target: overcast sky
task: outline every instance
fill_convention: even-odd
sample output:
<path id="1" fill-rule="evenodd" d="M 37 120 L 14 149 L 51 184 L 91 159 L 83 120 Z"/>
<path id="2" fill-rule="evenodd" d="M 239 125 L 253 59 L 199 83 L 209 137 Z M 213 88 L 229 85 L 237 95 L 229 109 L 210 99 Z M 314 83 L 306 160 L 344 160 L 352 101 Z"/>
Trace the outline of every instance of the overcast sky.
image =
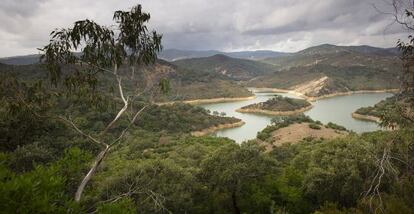
<path id="1" fill-rule="evenodd" d="M 390 16 L 379 13 L 372 4 L 384 11 L 391 11 L 383 2 L 388 0 L 144 0 L 140 1 L 118 0 L 1 0 L 0 7 L 0 57 L 38 53 L 36 49 L 45 45 L 49 39 L 49 33 L 56 28 L 69 27 L 77 20 L 88 18 L 106 25 L 111 25 L 113 12 L 120 9 L 126 10 L 139 3 L 143 6 L 144 10 L 151 14 L 150 27 L 163 34 L 163 44 L 165 48 L 171 48 L 197 50 L 209 50 L 213 49 L 226 51 L 253 50 L 264 49 L 289 52 L 297 51 L 312 46 L 327 43 L 339 45 L 369 45 L 383 47 L 394 47 L 397 39 L 406 37 L 408 33 L 396 25 L 392 25 L 392 20 Z"/>

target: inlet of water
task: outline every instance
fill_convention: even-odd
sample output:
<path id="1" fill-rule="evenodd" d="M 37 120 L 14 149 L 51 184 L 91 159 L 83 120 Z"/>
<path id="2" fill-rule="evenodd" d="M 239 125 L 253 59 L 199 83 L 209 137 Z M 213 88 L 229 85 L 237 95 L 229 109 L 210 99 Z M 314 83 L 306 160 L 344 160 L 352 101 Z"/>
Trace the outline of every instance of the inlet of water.
<path id="1" fill-rule="evenodd" d="M 389 93 L 365 93 L 363 94 L 355 94 L 335 97 L 318 100 L 312 103 L 314 107 L 310 110 L 304 113 L 313 119 L 318 120 L 325 124 L 331 122 L 338 124 L 358 133 L 374 131 L 381 129 L 375 122 L 363 121 L 354 119 L 351 115 L 354 111 L 361 107 L 371 106 L 388 97 L 393 95 Z M 294 98 L 298 98 L 296 95 L 288 93 L 256 93 L 256 98 L 251 100 L 243 101 L 208 104 L 200 105 L 203 107 L 211 111 L 225 112 L 227 116 L 232 116 L 243 120 L 246 124 L 240 127 L 222 130 L 215 133 L 216 136 L 227 137 L 234 140 L 239 143 L 248 140 L 256 138 L 257 133 L 265 128 L 270 122 L 273 117 L 271 116 L 247 113 L 239 113 L 234 111 L 244 106 L 251 104 L 265 101 L 272 98 L 275 94 Z"/>

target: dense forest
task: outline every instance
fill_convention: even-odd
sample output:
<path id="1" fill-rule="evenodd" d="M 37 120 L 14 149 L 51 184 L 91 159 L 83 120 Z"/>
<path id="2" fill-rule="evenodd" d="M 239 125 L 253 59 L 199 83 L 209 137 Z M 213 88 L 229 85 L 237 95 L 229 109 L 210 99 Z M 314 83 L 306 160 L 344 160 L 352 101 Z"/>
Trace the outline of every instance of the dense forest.
<path id="1" fill-rule="evenodd" d="M 384 111 L 377 105 L 383 127 L 393 127 L 389 130 L 360 134 L 349 132 L 343 127 L 332 123 L 323 124 L 303 115 L 291 117 L 275 117 L 270 126 L 258 133 L 257 139 L 238 144 L 230 139 L 211 136 L 193 137 L 191 132 L 223 124 L 233 123 L 241 121 L 217 112 L 212 113 L 200 107 L 179 103 L 168 105 L 156 105 L 160 98 L 165 98 L 188 81 L 204 85 L 196 90 L 189 86 L 179 89 L 202 94 L 204 86 L 228 78 L 208 71 L 198 74 L 185 70 L 170 74 L 170 68 L 159 71 L 167 74 L 154 77 L 147 73 L 148 68 L 157 64 L 157 54 L 161 49 L 161 35 L 148 31 L 146 25 L 151 16 L 138 5 L 127 11 L 118 11 L 113 15 L 118 32 L 89 20 L 77 21 L 73 27 L 52 32 L 50 43 L 41 49 L 43 53 L 41 64 L 16 66 L 0 65 L 0 213 L 414 213 L 414 141 L 412 100 L 407 98 L 404 106 L 395 101 L 394 106 Z M 309 128 L 316 130 L 326 128 L 345 135 L 331 139 L 308 137 L 295 142 L 274 146 L 269 150 L 262 146 L 276 130 L 303 123 L 308 124 Z M 270 101 L 269 109 L 288 110 L 310 105 L 305 101 L 277 97 Z M 399 44 L 408 60 L 412 60 L 414 40 L 407 44 Z M 411 86 L 399 92 L 410 98 Z M 377 75 L 367 67 L 367 77 Z M 328 66 L 326 72 L 334 74 L 336 69 Z M 380 75 L 389 76 L 395 71 L 384 71 Z M 362 83 L 353 86 L 345 82 L 340 83 L 358 89 Z M 237 92 L 244 95 L 251 93 L 244 89 Z M 240 88 L 235 82 L 228 83 L 231 87 Z M 405 78 L 408 85 L 412 84 L 412 78 Z M 193 98 L 188 95 L 177 100 Z M 313 68 L 305 72 L 313 75 Z"/>

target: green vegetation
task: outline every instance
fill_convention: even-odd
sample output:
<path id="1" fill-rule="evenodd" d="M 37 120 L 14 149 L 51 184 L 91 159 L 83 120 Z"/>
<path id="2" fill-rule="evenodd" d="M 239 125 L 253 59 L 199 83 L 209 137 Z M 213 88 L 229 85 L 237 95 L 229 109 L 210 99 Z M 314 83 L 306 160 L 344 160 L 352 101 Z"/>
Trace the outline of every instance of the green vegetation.
<path id="1" fill-rule="evenodd" d="M 155 106 L 157 105 L 150 106 L 136 121 L 136 126 L 148 131 L 155 132 L 163 132 L 171 134 L 188 133 L 193 131 L 197 131 L 212 127 L 217 126 L 221 124 L 229 124 L 233 123 L 240 122 L 240 119 L 235 118 L 223 117 L 219 117 L 218 114 L 216 116 L 210 115 L 208 111 L 203 108 L 193 106 L 188 104 L 184 104 L 176 103 L 178 104 L 171 105 Z"/>
<path id="2" fill-rule="evenodd" d="M 370 207 L 370 194 L 360 195 L 365 192 L 375 180 L 372 173 L 377 168 L 376 158 L 383 154 L 382 150 L 388 140 L 398 136 L 399 143 L 392 145 L 393 149 L 403 149 L 409 142 L 413 135 L 405 131 L 403 132 L 388 133 L 380 132 L 372 133 L 361 136 L 352 136 L 328 141 L 320 140 L 312 140 L 305 143 L 283 146 L 274 150 L 270 153 L 284 166 L 281 175 L 277 180 L 282 187 L 280 194 L 286 210 L 290 213 L 309 213 L 319 208 L 323 212 L 329 206 L 332 210 L 328 213 L 337 213 L 341 210 L 348 210 L 344 213 L 369 213 L 374 211 Z M 410 213 L 411 206 L 409 201 L 414 187 L 412 181 L 407 181 L 414 176 L 404 169 L 399 176 L 405 177 L 400 181 L 393 179 L 385 179 L 381 181 L 383 206 L 385 213 Z M 373 196 L 371 202 L 374 207 L 380 202 L 378 197 Z M 399 166 L 398 161 L 390 163 L 394 166 Z M 402 190 L 403 184 L 408 185 L 406 190 Z"/>
<path id="3" fill-rule="evenodd" d="M 395 108 L 395 104 L 397 100 L 397 98 L 398 97 L 394 96 L 381 101 L 373 106 L 360 108 L 355 112 L 358 114 L 377 117 L 380 118 L 381 118 L 384 113 L 388 110 L 394 108 Z"/>
<path id="4" fill-rule="evenodd" d="M 365 213 L 370 211 L 368 198 L 360 195 L 370 187 L 376 167 L 376 158 L 381 156 L 384 146 L 392 139 L 397 138 L 399 143 L 392 144 L 394 151 L 407 152 L 408 146 L 414 139 L 411 131 L 378 132 L 329 141 L 313 140 L 274 149 L 271 153 L 265 153 L 255 142 L 245 143 L 240 146 L 227 139 L 211 137 L 191 137 L 165 132 L 154 131 L 135 127 L 122 144 L 110 154 L 85 193 L 85 199 L 82 204 L 75 203 L 72 198 L 77 185 L 92 159 L 90 153 L 95 153 L 83 146 L 92 145 L 77 137 L 71 142 L 84 142 L 80 146 L 86 149 L 73 148 L 61 154 L 55 154 L 58 158 L 47 163 L 37 162 L 34 168 L 21 173 L 18 164 L 11 164 L 15 160 L 10 158 L 22 153 L 17 150 L 1 153 L 1 182 L 2 210 L 13 212 L 17 210 L 24 212 L 30 210 L 40 212 L 65 212 L 69 210 L 83 213 L 97 210 L 102 213 L 167 212 L 179 213 L 184 212 L 198 213 L 213 212 L 231 213 L 238 209 L 242 212 L 265 212 L 270 209 L 276 211 L 286 210 L 290 213 L 309 213 L 319 210 L 346 210 Z M 391 177 L 383 181 L 382 197 L 386 212 L 395 212 L 413 209 L 411 200 L 414 188 L 412 176 L 404 163 L 394 159 L 391 164 L 399 170 L 399 180 Z M 306 116 L 298 116 L 283 120 L 283 123 L 304 122 L 311 122 Z M 405 156 L 403 160 L 412 163 L 413 157 Z M 147 123 L 166 123 L 146 119 Z M 68 138 L 60 136 L 60 141 L 65 142 Z M 374 205 L 379 203 L 379 199 L 374 197 Z M 173 108 L 185 108 L 184 104 Z"/>
<path id="5" fill-rule="evenodd" d="M 305 100 L 301 99 L 297 99 L 285 97 L 279 95 L 275 95 L 273 98 L 261 103 L 253 104 L 246 106 L 242 107 L 242 109 L 256 109 L 272 111 L 278 112 L 293 111 L 311 106 L 311 104 Z"/>
<path id="6" fill-rule="evenodd" d="M 330 65 L 345 68 L 345 67 L 362 66 L 375 69 L 393 70 L 396 73 L 400 67 L 401 69 L 401 64 L 398 60 L 398 50 L 393 50 L 369 47 L 372 50 L 361 50 L 362 46 L 338 46 L 326 44 L 308 48 L 299 52 L 287 56 L 275 58 L 269 58 L 262 61 L 275 65 L 279 70 L 283 70 L 295 67 L 301 67 L 323 65 Z M 399 67 L 392 67 L 397 65 Z"/>
<path id="7" fill-rule="evenodd" d="M 314 123 L 310 123 L 312 124 L 309 124 L 309 128 L 319 130 L 322 128 L 320 126 Z"/>
<path id="8" fill-rule="evenodd" d="M 159 101 L 166 101 L 193 100 L 202 99 L 225 98 L 236 98 L 253 96 L 253 94 L 245 88 L 235 82 L 229 78 L 223 75 L 218 73 L 214 73 L 198 70 L 188 70 L 179 66 L 180 67 L 175 67 L 175 73 L 171 75 L 169 79 L 171 83 L 171 90 L 168 94 L 158 97 Z"/>
<path id="9" fill-rule="evenodd" d="M 357 66 L 339 67 L 335 65 L 330 65 L 319 64 L 312 66 L 298 67 L 294 67 L 274 73 L 259 77 L 247 83 L 248 86 L 257 87 L 263 87 L 289 89 L 296 86 L 309 82 L 321 79 L 323 77 L 328 77 L 327 81 L 323 83 L 323 88 L 319 91 L 311 92 L 306 95 L 313 96 L 318 96 L 340 92 L 344 92 L 362 90 L 373 90 L 394 89 L 399 87 L 399 83 L 396 77 L 398 73 L 398 65 L 392 65 L 396 67 L 389 70 L 383 70 L 380 68 L 373 68 L 362 66 Z"/>
<path id="10" fill-rule="evenodd" d="M 171 64 L 162 60 L 158 60 L 155 64 L 140 69 L 136 66 L 135 78 L 131 80 L 127 73 L 128 67 L 120 67 L 121 75 L 124 79 L 124 86 L 125 90 L 138 90 L 147 91 L 144 96 L 148 97 L 153 96 L 153 93 L 157 94 L 154 99 L 158 102 L 178 101 L 203 99 L 224 98 L 236 98 L 254 96 L 251 92 L 227 77 L 220 74 L 194 70 L 188 70 Z M 32 82 L 38 79 L 45 79 L 47 76 L 47 72 L 43 65 L 39 64 L 17 66 L 0 64 L 0 71 L 10 74 L 22 80 Z M 114 83 L 112 77 L 106 73 L 98 77 L 99 83 L 98 87 L 101 91 L 104 90 L 108 92 L 107 86 L 112 86 L 113 90 L 117 87 Z M 170 89 L 169 93 L 159 95 L 157 87 L 148 88 L 148 85 L 154 84 L 163 79 L 169 79 Z M 68 72 L 66 69 L 64 72 Z"/>
<path id="11" fill-rule="evenodd" d="M 390 109 L 385 113 L 385 125 L 398 125 L 400 129 L 392 131 L 380 131 L 358 135 L 352 133 L 348 136 L 331 140 L 307 138 L 296 144 L 283 145 L 267 152 L 260 144 L 260 140 L 266 140 L 274 130 L 296 123 L 309 123 L 314 127 L 322 127 L 321 123 L 303 115 L 291 117 L 274 117 L 271 125 L 257 135 L 259 139 L 238 144 L 229 139 L 208 136 L 202 137 L 191 137 L 189 132 L 220 124 L 238 121 L 234 118 L 218 117 L 219 111 L 212 114 L 200 108 L 183 104 L 157 106 L 152 103 L 160 91 L 167 92 L 169 83 L 164 76 L 138 80 L 135 72 L 142 76 L 145 69 L 135 69 L 155 61 L 155 54 L 160 48 L 160 36 L 155 33 L 149 33 L 145 25 L 149 18 L 149 14 L 143 13 L 139 5 L 126 12 L 118 11 L 113 15 L 120 32 L 119 37 L 110 29 L 88 20 L 76 22 L 74 27 L 53 32 L 51 43 L 44 48 L 47 73 L 37 72 L 40 65 L 25 66 L 21 67 L 0 65 L 0 211 L 6 213 L 374 213 L 378 211 L 385 213 L 413 213 L 414 183 L 413 118 L 396 108 Z M 71 52 L 81 46 L 83 55 L 76 56 Z M 326 127 L 343 130 L 340 126 L 330 123 Z M 147 80 L 153 84 L 136 87 Z M 285 101 L 291 105 L 301 105 L 296 102 Z M 407 104 L 412 104 L 412 100 L 407 98 Z"/>
<path id="12" fill-rule="evenodd" d="M 377 49 L 367 50 L 361 47 L 344 47 L 328 45 L 313 47 L 291 55 L 282 57 L 265 59 L 264 62 L 272 64 L 277 68 L 278 72 L 267 74 L 259 77 L 247 83 L 248 86 L 288 89 L 294 88 L 296 86 L 326 77 L 329 78 L 321 85 L 315 87 L 315 91 L 308 91 L 304 93 L 309 96 L 319 96 L 341 92 L 355 91 L 360 90 L 378 90 L 399 88 L 398 74 L 401 69 L 401 63 L 397 57 L 392 51 L 385 49 Z"/>
<path id="13" fill-rule="evenodd" d="M 378 132 L 332 140 L 321 140 L 309 139 L 297 144 L 280 146 L 267 153 L 254 142 L 245 143 L 240 146 L 228 139 L 209 137 L 190 137 L 187 132 L 215 124 L 235 120 L 228 118 L 220 118 L 212 116 L 202 109 L 182 104 L 167 106 L 149 106 L 138 119 L 122 143 L 109 153 L 107 158 L 85 190 L 84 197 L 80 203 L 75 202 L 73 197 L 77 187 L 93 161 L 93 156 L 99 153 L 99 147 L 53 118 L 38 118 L 23 106 L 19 110 L 6 98 L 12 95 L 12 91 L 2 90 L 2 100 L 1 113 L 0 193 L 2 202 L 0 208 L 6 212 L 23 212 L 33 211 L 41 213 L 55 212 L 60 213 L 69 212 L 84 213 L 96 211 L 102 213 L 167 213 L 231 213 L 237 211 L 248 213 L 273 211 L 294 213 L 337 212 L 365 213 L 370 212 L 370 197 L 374 208 L 380 206 L 380 199 L 374 194 L 362 194 L 368 191 L 372 183 L 377 184 L 375 177 L 377 159 L 382 157 L 384 149 L 388 147 L 396 154 L 409 154 L 409 146 L 414 137 L 410 129 L 391 132 Z M 389 159 L 391 165 L 399 174 L 389 174 L 379 184 L 383 209 L 388 213 L 396 212 L 411 213 L 414 188 L 412 172 L 409 167 L 414 161 L 410 155 L 403 155 L 401 160 Z M 86 132 L 96 136 L 101 127 L 116 114 L 116 108 L 99 108 L 88 102 L 77 105 L 64 104 L 74 97 L 61 97 L 58 108 L 48 108 L 33 101 L 31 105 L 42 107 L 41 111 L 73 112 L 73 120 Z M 278 117 L 273 120 L 274 125 L 267 128 L 257 136 L 262 139 L 276 127 L 284 127 L 297 122 L 320 124 L 303 115 L 292 117 Z M 120 122 L 120 127 L 107 134 L 106 138 L 116 138 L 117 134 L 128 121 L 126 116 Z M 7 89 L 7 80 L 2 78 L 3 89 Z M 394 172 L 388 167 L 386 173 Z M 338 125 L 326 124 L 331 128 Z M 89 108 L 97 108 L 89 113 Z M 144 104 L 137 101 L 136 105 Z"/>
<path id="14" fill-rule="evenodd" d="M 327 122 L 329 123 L 324 127 L 329 128 L 341 131 L 345 131 L 348 130 L 344 127 L 331 122 Z"/>

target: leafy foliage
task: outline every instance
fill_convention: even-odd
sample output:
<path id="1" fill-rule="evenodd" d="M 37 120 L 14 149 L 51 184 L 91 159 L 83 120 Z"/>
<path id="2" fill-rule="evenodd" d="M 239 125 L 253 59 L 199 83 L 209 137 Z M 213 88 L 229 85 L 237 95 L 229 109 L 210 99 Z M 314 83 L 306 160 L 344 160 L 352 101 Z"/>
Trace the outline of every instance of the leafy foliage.
<path id="1" fill-rule="evenodd" d="M 381 101 L 373 106 L 368 107 L 364 107 L 360 108 L 355 112 L 362 115 L 365 115 L 374 116 L 379 118 L 383 116 L 387 110 L 391 109 L 395 107 L 395 103 L 397 100 L 396 96 L 393 96 Z"/>
<path id="2" fill-rule="evenodd" d="M 119 67 L 124 64 L 124 60 L 127 59 L 130 65 L 154 63 L 157 52 L 161 50 L 161 36 L 154 31 L 150 34 L 145 24 L 149 21 L 150 15 L 142 11 L 141 5 L 136 5 L 129 11 L 115 11 L 113 19 L 118 25 L 117 32 L 108 27 L 102 26 L 88 19 L 75 22 L 73 28 L 67 29 L 56 30 L 51 33 L 52 39 L 48 45 L 41 49 L 45 54 L 42 58 L 48 68 L 51 80 L 56 85 L 61 75 L 61 64 L 75 64 L 77 62 L 88 65 L 82 74 L 75 70 L 78 75 L 86 75 L 87 79 L 81 82 L 86 83 L 92 87 L 95 86 L 94 76 L 97 70 L 102 72 L 109 67 Z M 76 56 L 74 52 L 80 48 L 82 55 Z"/>
<path id="3" fill-rule="evenodd" d="M 80 177 L 80 172 L 87 167 L 86 163 L 91 157 L 86 153 L 78 149 L 74 148 L 67 151 L 62 159 L 54 163 L 50 166 L 38 166 L 32 171 L 20 174 L 16 174 L 6 168 L 6 160 L 1 159 L 0 193 L 2 202 L 0 206 L 2 212 L 9 213 L 17 212 L 20 213 L 48 213 L 52 212 L 57 213 L 64 213 L 68 210 L 77 210 L 80 208 L 73 203 L 71 193 L 70 187 L 73 187 L 73 181 L 77 181 Z"/>

